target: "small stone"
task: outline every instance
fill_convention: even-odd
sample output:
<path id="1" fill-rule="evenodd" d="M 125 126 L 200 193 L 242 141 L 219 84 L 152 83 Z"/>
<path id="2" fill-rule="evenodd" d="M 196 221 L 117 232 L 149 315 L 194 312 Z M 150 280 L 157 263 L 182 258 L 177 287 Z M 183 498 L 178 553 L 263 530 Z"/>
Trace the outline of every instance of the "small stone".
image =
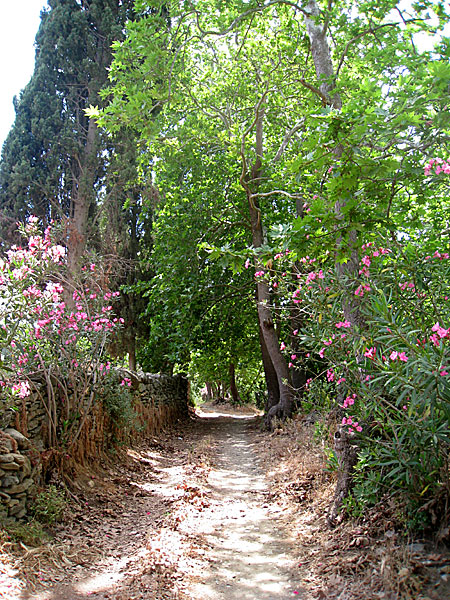
<path id="1" fill-rule="evenodd" d="M 31 446 L 30 440 L 21 433 L 15 429 L 11 428 L 5 429 L 5 433 L 12 437 L 17 443 L 20 450 L 21 449 L 29 449 Z"/>
<path id="2" fill-rule="evenodd" d="M 28 477 L 31 474 L 32 468 L 30 460 L 27 456 L 22 457 L 25 459 L 25 460 L 22 466 L 22 473 L 24 477 Z"/>
<path id="3" fill-rule="evenodd" d="M 15 462 L 21 466 L 25 463 L 25 461 L 26 457 L 24 455 L 17 453 L 12 453 L 14 457 L 14 462 Z"/>
<path id="4" fill-rule="evenodd" d="M 2 465 L 5 464 L 9 463 L 14 462 L 15 455 L 12 453 L 7 453 L 9 454 L 4 454 L 0 455 L 0 462 Z"/>
<path id="5" fill-rule="evenodd" d="M 20 466 L 18 463 L 14 462 L 9 462 L 7 463 L 2 463 L 2 469 L 6 471 L 16 471 L 20 470 Z"/>
<path id="6" fill-rule="evenodd" d="M 33 480 L 31 478 L 27 478 L 22 481 L 22 483 L 19 483 L 8 488 L 8 493 L 11 495 L 19 494 L 27 490 L 33 484 Z"/>
<path id="7" fill-rule="evenodd" d="M 10 510 L 9 514 L 17 519 L 22 519 L 26 514 L 26 510 L 24 507 L 18 506 Z"/>
<path id="8" fill-rule="evenodd" d="M 15 476 L 11 475 L 7 475 L 2 479 L 1 483 L 1 487 L 4 488 L 8 488 L 11 486 L 20 484 L 19 483 L 19 478 Z"/>
<path id="9" fill-rule="evenodd" d="M 20 504 L 19 500 L 17 499 L 10 499 L 8 505 L 10 509 Z M 11 509 L 10 512 L 11 514 Z"/>
<path id="10" fill-rule="evenodd" d="M 10 497 L 8 494 L 2 491 L 0 491 L 0 502 L 5 502 L 5 503 L 9 502 L 11 498 Z"/>

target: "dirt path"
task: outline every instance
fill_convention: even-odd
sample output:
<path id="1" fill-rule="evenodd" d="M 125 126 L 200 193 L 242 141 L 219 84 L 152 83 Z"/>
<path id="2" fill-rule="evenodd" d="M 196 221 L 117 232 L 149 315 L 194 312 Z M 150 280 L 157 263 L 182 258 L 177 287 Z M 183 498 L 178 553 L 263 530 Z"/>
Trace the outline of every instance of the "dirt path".
<path id="1" fill-rule="evenodd" d="M 192 591 L 195 598 L 217 600 L 221 599 L 234 600 L 279 600 L 293 597 L 294 589 L 291 578 L 291 549 L 285 533 L 275 518 L 280 508 L 267 502 L 267 485 L 253 447 L 256 442 L 249 418 L 218 417 L 214 416 L 208 420 L 208 428 L 218 447 L 214 467 L 209 476 L 208 483 L 211 494 L 211 505 L 208 510 L 198 515 L 197 531 L 203 533 L 210 547 L 210 566 L 202 580 L 195 585 Z"/>
<path id="2" fill-rule="evenodd" d="M 286 533 L 276 521 L 281 509 L 276 503 L 268 502 L 267 485 L 258 461 L 255 445 L 257 441 L 254 420 L 250 414 L 220 415 L 209 410 L 175 435 L 128 453 L 128 461 L 119 472 L 110 471 L 102 477 L 94 476 L 87 487 L 91 493 L 72 523 L 59 533 L 51 551 L 31 551 L 19 567 L 20 585 L 0 589 L 0 598 L 27 600 L 233 600 L 278 600 L 300 596 L 291 579 L 292 553 Z M 36 585 L 24 584 L 26 578 Z"/>

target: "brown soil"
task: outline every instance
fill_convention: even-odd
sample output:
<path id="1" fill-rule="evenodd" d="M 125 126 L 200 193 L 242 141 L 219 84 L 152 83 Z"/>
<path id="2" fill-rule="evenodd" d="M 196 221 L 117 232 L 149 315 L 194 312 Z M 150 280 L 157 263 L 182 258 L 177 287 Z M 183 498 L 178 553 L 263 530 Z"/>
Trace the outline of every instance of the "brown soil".
<path id="1" fill-rule="evenodd" d="M 0 571 L 0 598 L 15 600 L 279 600 L 289 598 L 339 600 L 450 600 L 450 561 L 447 554 L 423 543 L 403 542 L 387 511 L 379 509 L 357 525 L 348 521 L 332 532 L 325 525 L 325 512 L 333 492 L 334 476 L 324 472 L 324 453 L 312 440 L 312 428 L 298 420 L 270 435 L 260 431 L 256 411 L 209 407 L 186 425 L 125 454 L 114 466 L 83 474 L 78 480 L 77 505 L 50 544 L 35 549 L 4 543 Z"/>

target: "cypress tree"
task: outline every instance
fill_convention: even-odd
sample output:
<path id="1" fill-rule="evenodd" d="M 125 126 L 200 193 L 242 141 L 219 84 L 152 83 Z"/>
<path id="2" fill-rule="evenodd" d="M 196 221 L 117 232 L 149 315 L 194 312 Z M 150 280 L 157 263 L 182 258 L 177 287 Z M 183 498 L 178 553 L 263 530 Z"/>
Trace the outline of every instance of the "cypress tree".
<path id="1" fill-rule="evenodd" d="M 104 183 L 105 144 L 94 121 L 85 116 L 85 108 L 100 103 L 98 93 L 107 80 L 108 68 L 112 60 L 111 47 L 112 41 L 122 38 L 126 20 L 132 16 L 133 0 L 49 0 L 49 6 L 41 15 L 41 23 L 36 38 L 36 57 L 34 74 L 22 93 L 15 100 L 16 119 L 3 147 L 0 165 L 0 225 L 3 231 L 3 239 L 10 240 L 17 221 L 23 221 L 31 214 L 38 215 L 44 226 L 52 219 L 64 222 L 67 226 L 66 239 L 70 268 L 73 272 L 92 232 L 97 197 Z"/>

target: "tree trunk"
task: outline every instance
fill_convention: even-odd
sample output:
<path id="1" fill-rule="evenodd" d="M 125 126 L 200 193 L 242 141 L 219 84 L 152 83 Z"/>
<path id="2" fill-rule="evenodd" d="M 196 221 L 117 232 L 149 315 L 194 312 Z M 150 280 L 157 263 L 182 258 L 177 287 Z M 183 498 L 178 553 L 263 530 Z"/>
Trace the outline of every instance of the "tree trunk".
<path id="1" fill-rule="evenodd" d="M 253 244 L 254 248 L 260 248 L 263 244 L 264 238 L 261 214 L 256 195 L 260 181 L 263 152 L 263 131 L 264 109 L 264 97 L 262 97 L 256 108 L 255 120 L 251 127 L 244 133 L 241 146 L 242 171 L 240 182 L 246 193 L 248 202 Z M 266 425 L 270 428 L 274 417 L 285 419 L 292 415 L 293 407 L 293 393 L 289 381 L 289 374 L 285 359 L 281 351 L 270 305 L 270 292 L 267 284 L 261 277 L 257 283 L 257 298 L 259 325 L 265 345 L 276 375 L 279 391 L 279 398 L 278 403 L 272 406 L 267 413 L 265 419 Z M 247 164 L 245 156 L 245 145 L 246 135 L 251 131 L 255 126 L 256 138 L 255 148 L 256 158 L 249 175 L 247 168 Z M 264 264 L 257 264 L 257 270 L 265 272 Z"/>
<path id="2" fill-rule="evenodd" d="M 342 106 L 342 100 L 335 86 L 335 74 L 331 58 L 331 54 L 328 42 L 326 38 L 326 27 L 320 23 L 320 11 L 316 0 L 309 0 L 305 8 L 310 16 L 303 16 L 311 46 L 311 51 L 322 97 L 329 106 L 339 110 Z M 357 249 L 357 234 L 356 230 L 350 230 L 348 236 L 345 249 L 349 256 L 348 262 L 342 264 L 337 261 L 337 271 L 341 286 L 345 291 L 344 299 L 342 307 L 345 319 L 360 329 L 365 327 L 365 320 L 359 308 L 359 303 L 350 286 L 353 278 L 358 273 L 359 265 L 359 257 Z M 328 515 L 328 522 L 331 526 L 335 524 L 344 499 L 348 495 L 351 485 L 353 469 L 356 463 L 356 449 L 351 443 L 350 437 L 344 429 L 340 428 L 335 435 L 335 448 L 338 459 L 339 469 L 338 479 L 333 503 Z M 343 210 L 347 201 L 343 198 L 335 203 L 335 214 L 338 220 L 343 222 L 345 218 Z M 339 160 L 343 155 L 344 149 L 342 144 L 338 144 L 334 150 L 335 159 Z M 337 247 L 342 249 L 344 244 L 342 237 L 338 237 Z"/>
<path id="3" fill-rule="evenodd" d="M 75 158 L 77 165 L 74 175 L 74 182 L 71 200 L 71 204 L 68 237 L 68 265 L 69 273 L 73 276 L 76 272 L 85 249 L 89 210 L 94 196 L 94 189 L 97 153 L 97 126 L 94 120 L 90 118 L 89 123 L 87 137 L 82 157 Z"/>
<path id="4" fill-rule="evenodd" d="M 333 502 L 328 512 L 327 519 L 329 526 L 333 527 L 337 525 L 341 519 L 341 510 L 343 501 L 348 495 L 352 487 L 353 481 L 353 470 L 357 460 L 357 447 L 352 442 L 352 436 L 347 432 L 345 428 L 341 427 L 336 432 L 334 436 L 334 447 L 338 464 L 338 475 Z"/>
<path id="5" fill-rule="evenodd" d="M 241 404 L 241 399 L 237 388 L 235 374 L 235 366 L 233 362 L 230 362 L 229 367 L 229 376 L 230 382 L 229 382 L 232 399 L 233 404 Z"/>
<path id="6" fill-rule="evenodd" d="M 130 331 L 131 335 L 127 338 L 128 361 L 128 367 L 130 371 L 136 372 L 137 365 L 136 354 L 136 339 L 134 335 Z"/>
<path id="7" fill-rule="evenodd" d="M 280 397 L 280 392 L 277 375 L 267 348 L 259 321 L 259 315 L 258 317 L 258 324 L 260 344 L 261 349 L 263 366 L 267 391 L 267 397 L 264 409 L 265 413 L 267 414 L 271 408 L 279 403 Z"/>

